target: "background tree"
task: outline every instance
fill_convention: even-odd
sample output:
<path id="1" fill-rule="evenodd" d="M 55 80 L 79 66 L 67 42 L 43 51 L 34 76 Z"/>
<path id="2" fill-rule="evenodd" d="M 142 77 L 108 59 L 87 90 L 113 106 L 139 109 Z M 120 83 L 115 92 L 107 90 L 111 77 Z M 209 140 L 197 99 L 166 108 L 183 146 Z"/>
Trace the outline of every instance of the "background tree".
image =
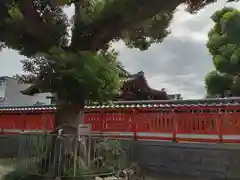
<path id="1" fill-rule="evenodd" d="M 209 39 L 207 43 L 207 46 L 212 56 L 214 66 L 215 66 L 216 70 L 208 74 L 205 79 L 205 82 L 208 95 L 212 97 L 219 95 L 222 97 L 226 96 L 226 93 L 231 96 L 240 96 L 240 32 L 240 11 L 236 9 L 226 7 L 214 13 L 211 18 L 215 22 L 214 27 L 210 31 L 208 35 Z"/>
<path id="2" fill-rule="evenodd" d="M 35 93 L 44 92 L 50 92 L 54 94 L 57 99 L 57 108 L 55 120 L 57 128 L 65 123 L 75 126 L 81 119 L 79 116 L 79 110 L 83 109 L 85 104 L 89 100 L 93 100 L 104 101 L 114 94 L 119 85 L 119 65 L 116 61 L 117 54 L 110 47 L 112 41 L 124 40 L 127 46 L 132 48 L 135 47 L 145 51 L 152 43 L 159 43 L 170 33 L 167 29 L 176 7 L 185 2 L 188 11 L 195 12 L 202 7 L 215 0 L 172 0 L 168 1 L 150 0 L 113 0 L 1 0 L 0 5 L 0 47 L 7 47 L 18 51 L 27 58 L 22 61 L 24 71 L 28 72 L 30 76 L 24 76 L 24 82 L 30 82 L 34 84 L 22 93 L 30 95 Z M 74 5 L 74 15 L 70 24 L 66 15 L 63 11 L 63 6 Z"/>

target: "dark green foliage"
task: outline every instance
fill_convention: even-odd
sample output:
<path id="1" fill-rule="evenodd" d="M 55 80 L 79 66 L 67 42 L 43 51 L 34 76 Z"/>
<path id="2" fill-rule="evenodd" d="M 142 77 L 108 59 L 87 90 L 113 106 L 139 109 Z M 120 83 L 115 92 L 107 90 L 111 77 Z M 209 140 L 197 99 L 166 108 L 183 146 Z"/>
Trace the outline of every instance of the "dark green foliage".
<path id="1" fill-rule="evenodd" d="M 116 61 L 116 53 L 108 50 L 112 41 L 124 40 L 127 46 L 131 48 L 138 48 L 142 50 L 148 49 L 152 43 L 160 43 L 169 34 L 168 27 L 176 7 L 182 3 L 186 3 L 188 12 L 195 12 L 207 4 L 215 1 L 212 0 L 192 0 L 188 1 L 182 0 L 174 0 L 166 1 L 152 0 L 150 4 L 148 0 L 20 0 L 2 0 L 0 4 L 0 49 L 5 46 L 18 51 L 29 59 L 22 61 L 24 69 L 30 76 L 23 76 L 24 82 L 33 82 L 34 86 L 22 93 L 27 94 L 32 94 L 40 92 L 55 92 L 60 100 L 64 102 L 78 103 L 82 104 L 87 100 L 99 100 L 103 101 L 114 95 L 119 86 L 119 76 L 125 73 Z M 72 23 L 69 22 L 66 15 L 63 11 L 63 6 L 75 5 L 75 13 L 72 19 Z"/>
<path id="2" fill-rule="evenodd" d="M 108 141 L 100 142 L 96 147 L 100 156 L 99 160 L 101 161 L 101 165 L 98 165 L 97 161 L 93 160 L 90 166 L 86 165 L 81 157 L 78 157 L 76 161 L 76 170 L 75 175 L 76 179 L 83 180 L 92 180 L 94 176 L 110 176 L 116 174 L 123 166 L 126 159 L 125 152 L 122 148 L 121 142 L 114 140 L 106 140 Z M 21 158 L 21 162 L 15 163 L 14 170 L 6 174 L 3 178 L 3 180 L 41 180 L 46 179 L 46 171 L 43 172 L 43 168 L 51 168 L 51 174 L 54 168 L 60 169 L 57 164 L 53 164 L 54 167 L 49 167 L 48 161 L 42 162 L 41 157 L 45 157 L 45 152 L 41 150 L 45 149 L 46 141 L 42 141 L 46 138 L 43 136 L 22 136 L 26 140 L 31 138 L 31 142 L 26 141 L 21 143 L 28 143 L 31 152 L 23 152 L 26 153 L 26 158 L 25 156 Z M 73 179 L 74 173 L 74 158 L 69 156 L 67 163 L 61 163 L 65 167 L 62 167 L 62 171 L 61 175 L 63 180 Z M 34 158 L 28 157 L 28 153 L 35 154 Z M 50 155 L 54 160 L 57 156 Z M 63 156 L 66 158 L 66 155 Z"/>
<path id="3" fill-rule="evenodd" d="M 19 162 L 17 163 L 13 166 L 13 170 L 8 173 L 5 175 L 4 175 L 2 179 L 5 180 L 38 180 L 42 180 L 44 179 L 43 176 L 39 175 L 37 172 L 37 167 L 35 161 L 29 159 L 24 161 L 19 163 Z M 27 167 L 26 165 L 27 163 Z"/>
<path id="4" fill-rule="evenodd" d="M 15 170 L 17 171 L 13 171 L 3 177 L 3 180 L 44 180 L 44 178 L 40 176 L 36 175 L 32 175 L 26 172 L 27 171 L 19 170 Z"/>
<path id="5" fill-rule="evenodd" d="M 207 44 L 208 49 L 212 56 L 213 61 L 216 71 L 210 73 L 206 76 L 205 81 L 208 95 L 213 96 L 219 95 L 223 97 L 226 92 L 231 96 L 240 96 L 240 91 L 239 84 L 237 79 L 239 79 L 240 67 L 240 33 L 239 35 L 240 29 L 240 11 L 233 8 L 226 7 L 216 12 L 212 15 L 212 19 L 215 23 L 213 28 L 210 31 L 208 35 L 209 37 Z"/>
<path id="6" fill-rule="evenodd" d="M 59 98 L 65 101 L 69 101 L 77 103 L 78 101 L 82 101 L 86 99 L 91 100 L 105 100 L 113 95 L 119 84 L 118 77 L 118 72 L 116 58 L 113 53 L 109 53 L 101 51 L 97 53 L 83 52 L 74 53 L 72 52 L 67 52 L 60 48 L 53 48 L 47 53 L 41 54 L 31 59 L 27 59 L 23 61 L 24 66 L 23 67 L 24 71 L 29 72 L 32 77 L 37 77 L 38 84 L 36 84 L 39 88 L 46 92 L 58 92 Z M 28 79 L 34 82 L 34 79 Z"/>
<path id="7" fill-rule="evenodd" d="M 213 71 L 207 75 L 205 79 L 205 83 L 211 86 L 207 86 L 207 93 L 209 97 L 213 97 L 217 95 L 221 95 L 219 96 L 224 97 L 226 93 L 231 92 L 231 89 L 233 81 L 232 77 L 227 75 L 228 74 L 222 74 L 216 71 Z"/>

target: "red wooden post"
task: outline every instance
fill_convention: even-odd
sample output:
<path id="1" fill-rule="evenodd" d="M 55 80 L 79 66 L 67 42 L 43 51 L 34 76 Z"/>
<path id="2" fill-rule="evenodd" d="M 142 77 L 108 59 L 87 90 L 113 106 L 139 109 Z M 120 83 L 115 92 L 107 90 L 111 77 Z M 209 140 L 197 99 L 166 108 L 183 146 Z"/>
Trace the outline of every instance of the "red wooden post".
<path id="1" fill-rule="evenodd" d="M 21 112 L 22 118 L 22 127 L 21 131 L 24 132 L 26 128 L 25 125 L 26 127 L 26 114 L 23 112 Z"/>
<path id="2" fill-rule="evenodd" d="M 45 134 L 46 130 L 46 120 L 45 113 L 43 110 L 41 113 L 41 118 L 40 116 L 41 122 L 41 127 L 42 125 L 41 129 L 38 129 L 44 132 Z"/>
<path id="3" fill-rule="evenodd" d="M 100 110 L 99 112 L 100 116 L 101 127 L 100 131 L 102 134 L 105 128 L 105 120 L 104 117 L 105 117 L 104 114 L 106 113 Z"/>
<path id="4" fill-rule="evenodd" d="M 133 139 L 136 140 L 137 140 L 137 123 L 138 123 L 136 119 L 136 117 L 137 117 L 135 113 L 136 113 L 136 109 L 132 109 L 131 121 L 133 134 Z"/>
<path id="5" fill-rule="evenodd" d="M 177 119 L 175 115 L 175 108 L 172 107 L 171 113 L 172 113 L 173 126 L 172 133 L 172 140 L 173 142 L 177 142 L 176 138 L 177 130 L 178 127 L 177 126 L 178 122 L 177 124 Z"/>
<path id="6" fill-rule="evenodd" d="M 221 109 L 218 109 L 218 120 L 217 118 L 216 123 L 218 127 L 217 126 L 218 130 L 219 142 L 223 142 L 223 124 L 224 118 L 223 120 L 221 114 Z M 225 119 L 225 113 L 226 109 L 224 109 L 224 117 Z"/>

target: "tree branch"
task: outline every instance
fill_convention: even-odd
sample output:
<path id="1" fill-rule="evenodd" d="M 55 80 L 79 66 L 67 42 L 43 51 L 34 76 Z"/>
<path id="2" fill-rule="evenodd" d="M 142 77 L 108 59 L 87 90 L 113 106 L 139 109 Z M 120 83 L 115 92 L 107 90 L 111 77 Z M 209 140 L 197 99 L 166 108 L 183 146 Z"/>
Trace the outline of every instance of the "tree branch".
<path id="1" fill-rule="evenodd" d="M 25 26 L 29 33 L 33 35 L 41 46 L 46 47 L 46 49 L 50 48 L 53 43 L 53 41 L 50 33 L 46 33 L 49 32 L 46 24 L 44 24 L 40 15 L 41 14 L 37 12 L 33 5 L 33 1 L 31 0 L 21 0 L 19 3 L 20 10 L 24 17 L 25 22 Z"/>
<path id="2" fill-rule="evenodd" d="M 150 4 L 148 0 L 137 0 L 134 8 L 138 10 L 127 16 L 122 15 L 117 11 L 113 10 L 111 17 L 107 17 L 108 19 L 107 21 L 103 21 L 95 25 L 91 32 L 88 36 L 78 37 L 76 42 L 72 41 L 72 47 L 81 50 L 90 50 L 95 51 L 103 48 L 106 44 L 115 39 L 122 38 L 122 33 L 127 30 L 133 28 L 141 23 L 146 20 L 150 19 L 155 15 L 162 11 L 169 11 L 173 12 L 179 4 L 183 3 L 185 0 L 173 0 L 168 3 L 164 2 L 166 1 L 152 0 Z M 76 37 L 78 32 L 73 30 L 73 36 L 71 37 Z M 82 46 L 82 42 L 84 42 L 84 47 L 80 47 L 78 44 Z M 123 13 L 125 12 L 120 12 Z"/>

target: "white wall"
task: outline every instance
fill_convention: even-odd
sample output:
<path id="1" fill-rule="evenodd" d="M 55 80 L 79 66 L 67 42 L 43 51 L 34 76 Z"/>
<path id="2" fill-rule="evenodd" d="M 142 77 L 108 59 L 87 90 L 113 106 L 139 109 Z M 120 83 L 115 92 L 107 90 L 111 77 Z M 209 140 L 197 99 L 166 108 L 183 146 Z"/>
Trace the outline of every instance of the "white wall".
<path id="1" fill-rule="evenodd" d="M 0 98 L 4 98 L 5 96 L 6 85 L 6 81 L 0 81 Z"/>
<path id="2" fill-rule="evenodd" d="M 16 106 L 33 105 L 39 101 L 41 103 L 50 104 L 50 99 L 46 99 L 46 95 L 47 96 L 51 95 L 48 93 L 43 93 L 32 96 L 23 95 L 19 92 L 29 87 L 31 85 L 25 84 L 19 84 L 17 80 L 10 78 L 8 78 L 7 81 L 5 96 L 6 102 L 11 105 L 14 106 Z"/>

